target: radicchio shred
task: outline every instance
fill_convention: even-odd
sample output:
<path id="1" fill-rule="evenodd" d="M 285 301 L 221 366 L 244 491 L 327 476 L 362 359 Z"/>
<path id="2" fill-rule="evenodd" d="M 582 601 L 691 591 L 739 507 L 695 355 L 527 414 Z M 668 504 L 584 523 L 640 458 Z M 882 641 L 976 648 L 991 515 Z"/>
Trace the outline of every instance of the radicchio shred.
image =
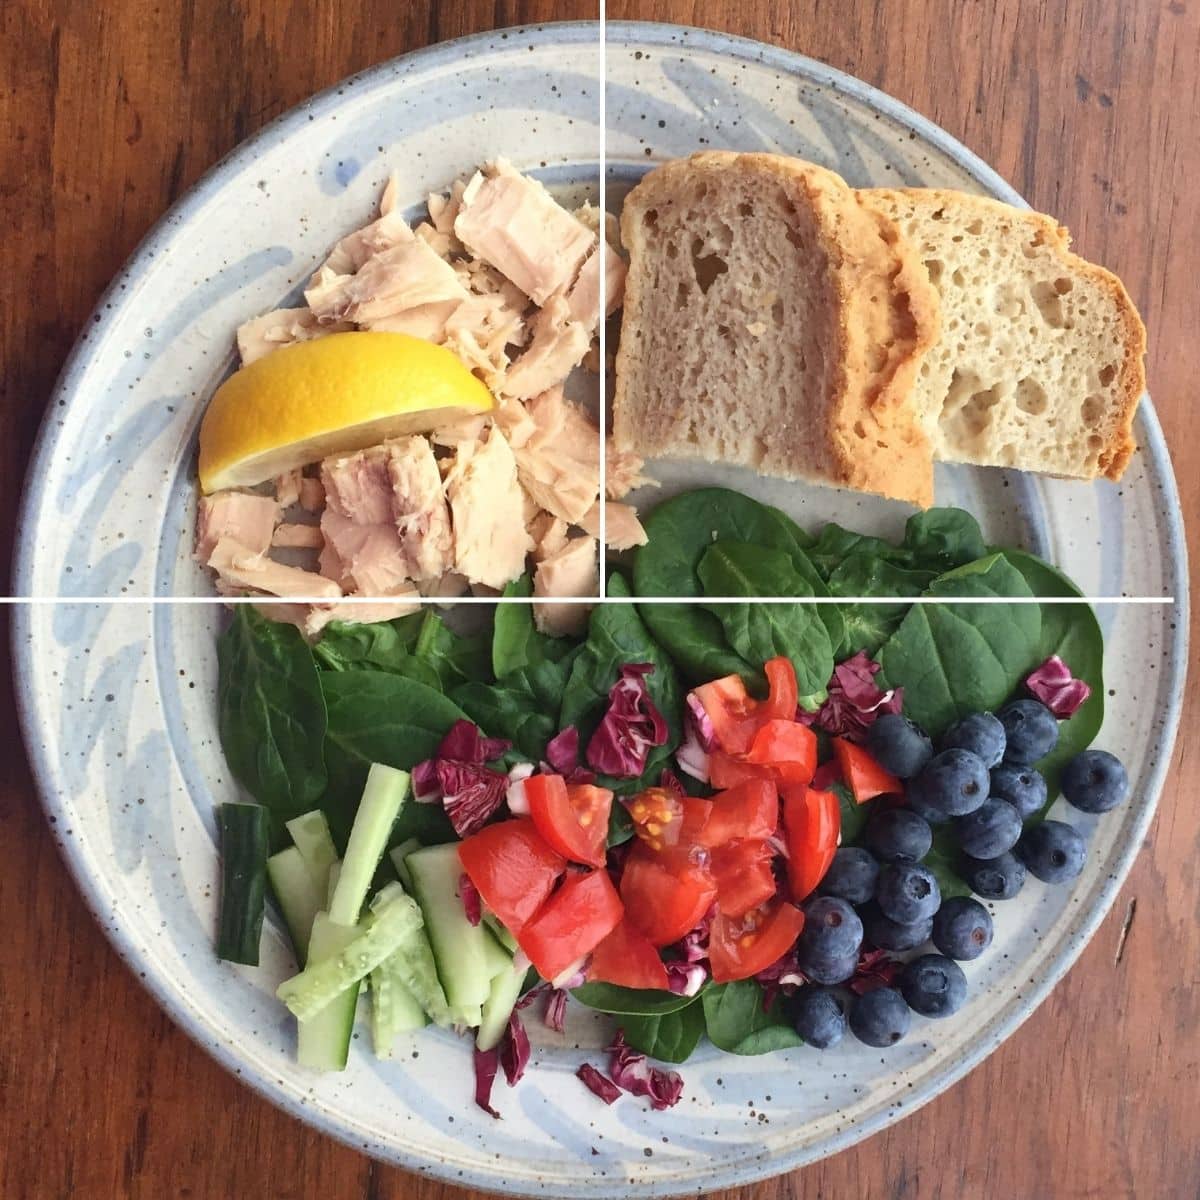
<path id="1" fill-rule="evenodd" d="M 832 735 L 844 737 L 853 742 L 863 742 L 867 730 L 877 717 L 885 713 L 898 714 L 902 709 L 903 688 L 895 688 L 884 692 L 875 685 L 874 678 L 881 668 L 880 664 L 870 659 L 864 650 L 834 667 L 828 686 L 828 696 L 821 708 L 814 713 L 799 711 L 798 720 L 807 725 L 817 725 Z"/>
<path id="2" fill-rule="evenodd" d="M 510 741 L 484 737 L 479 728 L 469 721 L 461 719 L 454 723 L 442 740 L 434 757 L 417 764 L 412 774 L 414 800 L 424 803 L 441 801 L 453 827 L 460 837 L 465 837 L 482 827 L 504 800 L 509 781 L 505 773 L 490 769 L 483 764 L 500 759 L 511 747 Z"/>
<path id="3" fill-rule="evenodd" d="M 779 994 L 790 995 L 807 981 L 800 968 L 794 946 L 772 964 L 760 971 L 753 977 L 763 988 L 762 1006 L 765 1011 L 769 1009 Z"/>
<path id="4" fill-rule="evenodd" d="M 544 1024 L 560 1034 L 564 1031 L 565 1017 L 568 993 L 565 989 L 556 988 L 550 991 L 545 1008 L 543 1018 Z"/>
<path id="5" fill-rule="evenodd" d="M 1059 719 L 1070 718 L 1091 696 L 1091 688 L 1084 680 L 1074 678 L 1068 665 L 1057 655 L 1052 655 L 1026 678 L 1025 685 L 1029 692 L 1044 704 Z"/>
<path id="6" fill-rule="evenodd" d="M 578 1078 L 597 1096 L 606 1104 L 611 1105 L 620 1095 L 620 1090 L 610 1079 L 589 1063 L 583 1063 L 576 1072 Z"/>
<path id="7" fill-rule="evenodd" d="M 515 1086 L 523 1075 L 530 1058 L 530 1045 L 528 1037 L 518 1013 L 514 1010 L 510 1015 L 507 1029 L 499 1045 L 499 1060 L 509 1086 Z"/>
<path id="8" fill-rule="evenodd" d="M 499 1050 L 494 1047 L 488 1051 L 474 1050 L 475 1104 L 495 1118 L 500 1120 L 500 1115 L 490 1104 L 491 1093 L 499 1063 Z"/>
<path id="9" fill-rule="evenodd" d="M 482 904 L 480 894 L 468 875 L 464 873 L 460 876 L 458 888 L 466 917 L 470 925 L 479 926 L 482 915 Z"/>
<path id="10" fill-rule="evenodd" d="M 655 669 L 652 663 L 631 663 L 621 666 L 618 679 L 610 690 L 608 707 L 599 725 L 587 744 L 586 756 L 588 764 L 597 771 L 617 777 L 635 778 L 643 773 L 650 749 L 666 743 L 669 726 L 649 695 L 646 679 Z"/>
<path id="11" fill-rule="evenodd" d="M 855 973 L 845 985 L 857 995 L 892 985 L 901 970 L 902 964 L 880 949 L 862 951 Z"/>
<path id="12" fill-rule="evenodd" d="M 579 759 L 579 733 L 575 726 L 569 725 L 547 743 L 545 752 L 547 761 L 543 766 L 543 771 L 548 773 L 552 772 L 564 776 L 570 783 L 593 783 L 596 776 L 581 765 Z"/>
<path id="13" fill-rule="evenodd" d="M 681 770 L 703 783 L 709 783 L 709 756 L 715 745 L 715 733 L 711 719 L 694 693 L 689 692 L 686 698 L 683 739 L 675 752 L 675 758 Z"/>
<path id="14" fill-rule="evenodd" d="M 643 1095 L 648 1097 L 654 1110 L 662 1110 L 673 1106 L 682 1098 L 683 1080 L 677 1072 L 651 1066 L 646 1056 L 635 1052 L 626 1044 L 622 1031 L 618 1030 L 613 1043 L 608 1049 L 610 1056 L 609 1074 L 617 1086 L 634 1095 Z"/>

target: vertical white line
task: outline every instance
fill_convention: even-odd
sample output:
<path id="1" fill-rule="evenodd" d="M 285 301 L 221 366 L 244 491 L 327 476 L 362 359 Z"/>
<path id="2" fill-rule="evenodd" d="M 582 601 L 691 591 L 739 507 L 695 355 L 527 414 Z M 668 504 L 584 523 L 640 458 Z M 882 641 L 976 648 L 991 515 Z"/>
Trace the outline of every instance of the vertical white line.
<path id="1" fill-rule="evenodd" d="M 601 256 L 599 282 L 599 466 L 600 484 L 598 500 L 599 504 L 599 535 L 598 542 L 600 597 L 607 595 L 607 573 L 605 568 L 606 536 L 607 414 L 607 322 L 606 318 L 607 298 L 605 259 L 607 253 L 606 236 L 606 51 L 606 0 L 599 0 L 599 69 L 600 73 L 599 138 L 600 144 L 599 167 L 599 205 L 600 219 L 598 252 Z"/>

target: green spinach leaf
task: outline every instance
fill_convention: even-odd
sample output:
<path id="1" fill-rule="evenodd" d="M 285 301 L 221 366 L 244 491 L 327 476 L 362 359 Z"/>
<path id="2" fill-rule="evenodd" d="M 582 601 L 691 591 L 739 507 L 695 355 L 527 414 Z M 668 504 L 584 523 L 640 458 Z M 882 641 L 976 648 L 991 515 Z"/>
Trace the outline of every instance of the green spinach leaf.
<path id="1" fill-rule="evenodd" d="M 1025 674 L 1035 665 L 1041 634 L 1041 607 L 1035 604 L 970 604 L 969 597 L 1028 597 L 1032 594 L 1022 574 L 998 553 L 942 575 L 930 587 L 928 594 L 949 599 L 961 597 L 963 602 L 914 605 L 877 655 L 882 668 L 878 682 L 881 687 L 905 686 L 905 713 L 936 739 L 952 721 L 969 712 L 993 710 L 1010 697 Z"/>
<path id="2" fill-rule="evenodd" d="M 861 651 L 873 654 L 899 625 L 911 606 L 902 598 L 920 596 L 936 576 L 931 571 L 910 569 L 860 550 L 855 550 L 830 572 L 828 583 L 829 592 L 835 596 L 852 596 L 897 598 L 894 603 L 844 604 L 840 606 L 845 631 L 837 648 L 836 658 L 841 661 Z"/>
<path id="3" fill-rule="evenodd" d="M 803 1044 L 803 1040 L 783 1015 L 778 996 L 768 1009 L 764 1007 L 764 989 L 752 979 L 710 986 L 701 997 L 707 1035 L 714 1045 L 727 1052 L 744 1055 L 754 1055 Z"/>
<path id="4" fill-rule="evenodd" d="M 840 814 L 840 836 L 842 845 L 856 844 L 873 810 L 870 802 L 862 804 L 856 802 L 848 786 L 836 780 L 829 788 L 838 798 Z"/>
<path id="5" fill-rule="evenodd" d="M 322 805 L 339 845 L 344 845 L 371 763 L 376 762 L 407 770 L 435 753 L 438 745 L 451 724 L 466 714 L 441 692 L 410 679 L 379 671 L 351 670 L 322 673 L 320 677 L 328 712 L 328 726 L 325 741 L 325 760 L 328 771 L 328 788 Z"/>
<path id="6" fill-rule="evenodd" d="M 884 539 L 846 529 L 833 522 L 828 522 L 822 529 L 820 534 L 806 551 L 810 560 L 825 579 L 829 580 L 840 565 L 853 555 L 859 554 L 872 561 L 888 562 L 901 567 L 911 567 L 913 553 Z"/>
<path id="7" fill-rule="evenodd" d="M 606 983 L 586 983 L 572 990 L 571 995 L 586 1006 L 596 1010 L 616 1015 L 658 1016 L 677 1011 L 690 1005 L 696 998 L 654 989 L 632 989 Z"/>
<path id="8" fill-rule="evenodd" d="M 789 604 L 715 604 L 708 607 L 719 618 L 730 646 L 746 660 L 759 665 L 780 654 L 789 658 L 795 667 L 802 705 L 816 709 L 826 697 L 826 686 L 834 665 L 833 648 L 828 629 L 815 605 L 798 602 Z M 811 595 L 811 584 L 799 574 L 788 554 L 746 543 L 718 542 L 703 554 L 698 570 L 708 595 L 784 596 Z"/>
<path id="9" fill-rule="evenodd" d="M 496 677 L 500 678 L 542 660 L 556 661 L 572 648 L 570 639 L 551 637 L 538 632 L 535 626 L 532 606 L 527 604 L 498 604 L 496 609 L 491 647 L 492 668 Z M 527 574 L 506 586 L 504 593 L 505 598 L 522 597 L 532 597 L 532 580 Z"/>
<path id="10" fill-rule="evenodd" d="M 906 525 L 904 547 L 911 555 L 911 565 L 940 571 L 944 571 L 984 558 L 988 552 L 977 521 L 968 513 L 958 508 L 932 508 L 911 516 Z"/>
<path id="11" fill-rule="evenodd" d="M 233 774 L 270 813 L 276 838 L 284 821 L 316 807 L 326 787 L 326 768 L 322 752 L 328 717 L 320 677 L 307 644 L 294 626 L 265 619 L 250 605 L 238 605 L 230 625 L 218 640 L 218 728 L 222 748 Z"/>
<path id="12" fill-rule="evenodd" d="M 970 887 L 958 873 L 958 861 L 961 853 L 955 833 L 951 828 L 941 827 L 935 829 L 931 848 L 922 862 L 937 879 L 942 899 L 960 896 L 968 896 L 972 894 Z"/>
<path id="13" fill-rule="evenodd" d="M 422 615 L 422 620 L 413 654 L 436 671 L 442 692 L 448 692 L 460 683 L 468 681 L 488 680 L 492 677 L 491 662 L 491 638 L 487 632 L 466 636 L 454 633 L 432 609 L 426 609 Z"/>
<path id="14" fill-rule="evenodd" d="M 634 1049 L 662 1061 L 677 1063 L 684 1062 L 692 1053 L 705 1029 L 704 1009 L 698 996 L 685 1007 L 657 1015 L 626 1015 L 620 1023 L 626 1042 Z"/>

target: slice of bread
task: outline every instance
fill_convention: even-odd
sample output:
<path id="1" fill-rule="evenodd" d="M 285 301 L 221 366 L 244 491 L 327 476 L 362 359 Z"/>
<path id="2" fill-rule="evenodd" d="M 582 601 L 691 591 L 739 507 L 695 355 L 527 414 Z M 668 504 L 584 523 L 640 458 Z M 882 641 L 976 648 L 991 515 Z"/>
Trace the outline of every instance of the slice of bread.
<path id="1" fill-rule="evenodd" d="M 941 335 L 921 364 L 915 389 L 938 460 L 1010 467 L 1070 477 L 1119 479 L 1135 448 L 1131 422 L 1144 387 L 1145 330 L 1128 295 L 1115 275 L 1070 253 L 1068 232 L 1049 217 L 976 196 L 947 191 L 867 189 L 861 195 L 892 219 L 915 249 L 940 295 Z"/>
<path id="2" fill-rule="evenodd" d="M 912 395 L 919 359 L 936 337 L 936 294 L 918 260 L 900 240 L 892 223 L 864 202 L 833 172 L 784 156 L 706 151 L 652 170 L 627 197 L 621 219 L 622 239 L 630 254 L 615 386 L 613 429 L 616 449 L 648 457 L 693 457 L 750 466 L 765 474 L 806 479 L 872 492 L 926 506 L 932 502 L 932 451 Z"/>

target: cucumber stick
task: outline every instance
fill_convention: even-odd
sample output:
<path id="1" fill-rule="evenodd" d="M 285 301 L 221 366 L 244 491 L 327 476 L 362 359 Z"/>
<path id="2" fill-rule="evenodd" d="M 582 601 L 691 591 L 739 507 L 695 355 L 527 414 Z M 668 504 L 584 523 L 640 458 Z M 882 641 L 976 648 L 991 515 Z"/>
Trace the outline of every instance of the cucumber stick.
<path id="1" fill-rule="evenodd" d="M 323 892 L 327 885 L 329 868 L 338 856 L 325 815 L 319 808 L 285 822 L 285 826 L 296 848 L 310 869 L 317 887 Z"/>
<path id="2" fill-rule="evenodd" d="M 256 805 L 225 802 L 218 811 L 221 850 L 222 884 L 217 950 L 218 957 L 224 960 L 251 965 L 258 965 L 261 933 L 265 910 L 266 869 L 270 831 L 270 817 L 266 808 Z"/>
<path id="3" fill-rule="evenodd" d="M 428 1019 L 424 1010 L 402 980 L 396 966 L 397 956 L 393 955 L 373 970 L 370 975 L 372 1040 L 377 1058 L 391 1058 L 395 1040 L 398 1035 L 420 1029 L 426 1025 Z"/>
<path id="4" fill-rule="evenodd" d="M 389 851 L 389 856 L 399 879 L 407 891 L 411 894 L 413 890 L 412 878 L 405 861 L 407 855 L 421 848 L 421 843 L 414 837 L 403 841 Z"/>
<path id="5" fill-rule="evenodd" d="M 459 882 L 463 872 L 455 844 L 445 844 L 411 852 L 405 860 L 413 881 L 414 893 L 421 908 L 439 976 L 453 1017 L 457 1023 L 478 1026 L 482 1007 L 490 993 L 488 946 L 491 936 L 482 925 L 472 926 L 467 919 L 459 892 Z"/>
<path id="6" fill-rule="evenodd" d="M 357 922 L 372 879 L 384 852 L 399 810 L 409 790 L 409 773 L 377 763 L 372 763 L 362 797 L 352 827 L 337 884 L 330 903 L 329 914 L 331 920 L 338 924 L 351 925 Z"/>
<path id="7" fill-rule="evenodd" d="M 299 964 L 303 966 L 307 960 L 309 940 L 315 918 L 325 905 L 325 889 L 317 886 L 309 864 L 295 845 L 270 857 L 267 861 L 267 875 L 285 920 Z"/>
<path id="8" fill-rule="evenodd" d="M 476 1038 L 477 1049 L 484 1051 L 489 1050 L 498 1044 L 507 1027 L 510 1016 L 521 993 L 526 973 L 524 969 L 515 968 L 513 958 L 490 935 L 488 941 L 491 947 L 487 953 L 489 963 L 493 968 L 489 994 L 482 1006 L 480 1022 Z"/>
<path id="9" fill-rule="evenodd" d="M 343 1070 L 346 1066 L 355 1017 L 359 987 L 356 983 L 346 989 L 312 1017 L 298 1022 L 298 1060 L 302 1066 L 318 1070 Z M 359 931 L 356 927 L 338 926 L 330 922 L 326 914 L 322 912 L 315 917 L 309 942 L 309 966 L 337 956 L 358 937 Z"/>
<path id="10" fill-rule="evenodd" d="M 495 915 L 489 911 L 484 911 L 482 920 L 494 937 L 511 955 L 515 954 L 518 948 L 518 943 L 511 933 L 507 930 Z"/>
<path id="11" fill-rule="evenodd" d="M 420 909 L 397 883 L 382 890 L 371 916 L 354 929 L 354 936 L 333 955 L 311 962 L 302 972 L 281 984 L 276 993 L 298 1019 L 304 1021 L 318 1013 L 348 988 L 362 980 L 373 969 L 420 932 L 422 920 Z M 329 916 L 329 925 L 342 926 Z"/>

